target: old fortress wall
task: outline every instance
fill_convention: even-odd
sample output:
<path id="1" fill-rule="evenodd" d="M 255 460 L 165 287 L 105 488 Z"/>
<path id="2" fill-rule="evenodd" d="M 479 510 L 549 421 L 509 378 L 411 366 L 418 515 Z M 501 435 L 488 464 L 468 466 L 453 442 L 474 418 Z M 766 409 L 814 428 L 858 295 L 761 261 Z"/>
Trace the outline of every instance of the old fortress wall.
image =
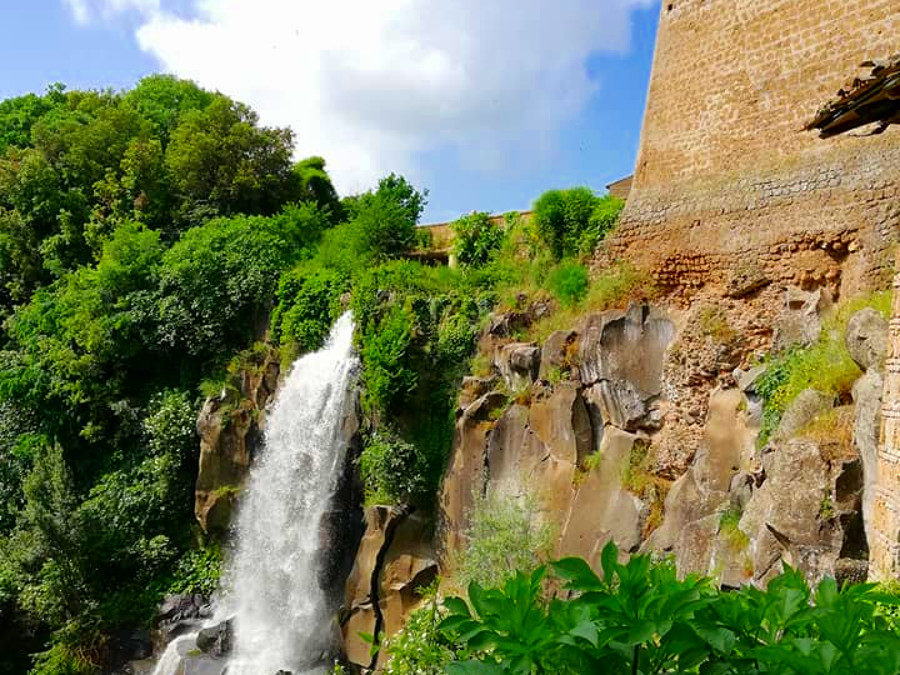
<path id="1" fill-rule="evenodd" d="M 824 140 L 802 127 L 865 60 L 886 58 L 900 49 L 900 7 L 891 0 L 664 0 L 633 188 L 616 237 L 603 257 L 639 261 L 674 298 L 686 300 L 703 288 L 727 291 L 734 280 L 755 274 L 778 286 L 828 287 L 839 299 L 886 284 L 900 227 L 900 130 L 894 127 L 879 135 L 866 135 L 866 129 Z M 896 576 L 900 570 L 900 272 L 894 282 L 895 308 L 885 375 L 881 442 L 873 503 L 870 571 L 873 578 Z"/>
<path id="2" fill-rule="evenodd" d="M 887 57 L 898 49 L 900 11 L 892 0 L 664 0 L 633 188 L 609 255 L 644 261 L 662 286 L 685 291 L 707 284 L 724 284 L 743 267 L 758 267 L 770 280 L 807 285 L 827 283 L 844 295 L 880 282 L 890 273 L 890 248 L 900 217 L 900 132 L 892 129 L 879 136 L 846 135 L 825 141 L 801 128 L 866 59 Z"/>

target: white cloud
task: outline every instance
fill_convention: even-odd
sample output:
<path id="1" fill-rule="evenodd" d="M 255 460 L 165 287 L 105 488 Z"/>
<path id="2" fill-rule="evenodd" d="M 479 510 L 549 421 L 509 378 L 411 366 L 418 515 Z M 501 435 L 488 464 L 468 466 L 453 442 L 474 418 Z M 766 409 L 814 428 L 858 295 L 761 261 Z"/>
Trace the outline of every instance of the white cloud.
<path id="1" fill-rule="evenodd" d="M 64 0 L 65 4 L 69 7 L 76 21 L 81 24 L 86 24 L 97 18 L 109 19 L 116 14 L 131 10 L 136 10 L 142 14 L 147 15 L 160 10 L 160 0 Z"/>
<path id="2" fill-rule="evenodd" d="M 106 4 L 106 11 L 138 8 L 145 13 L 137 35 L 140 46 L 159 60 L 164 69 L 253 104 L 266 124 L 289 125 L 296 131 L 299 155 L 320 154 L 325 156 L 340 188 L 347 192 L 366 187 L 380 174 L 393 169 L 416 175 L 419 154 L 443 148 L 458 151 L 465 169 L 502 169 L 511 163 L 537 161 L 556 145 L 556 133 L 580 110 L 597 88 L 585 71 L 586 58 L 596 51 L 621 52 L 629 48 L 630 9 L 653 4 L 654 0 L 311 0 L 195 0 L 188 19 L 162 10 L 151 0 L 90 0 Z M 65 0 L 77 8 L 89 0 Z"/>

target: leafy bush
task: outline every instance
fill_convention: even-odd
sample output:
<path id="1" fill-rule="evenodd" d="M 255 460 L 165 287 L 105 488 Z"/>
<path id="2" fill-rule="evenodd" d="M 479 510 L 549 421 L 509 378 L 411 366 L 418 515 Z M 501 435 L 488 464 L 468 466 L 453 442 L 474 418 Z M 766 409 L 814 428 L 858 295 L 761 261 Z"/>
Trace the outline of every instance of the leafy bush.
<path id="1" fill-rule="evenodd" d="M 311 268 L 302 266 L 282 276 L 277 293 L 277 302 L 271 321 L 273 336 L 283 344 L 295 344 L 301 352 L 313 351 L 321 347 L 340 311 L 340 297 L 349 285 L 343 274 L 326 268 Z"/>
<path id="2" fill-rule="evenodd" d="M 565 307 L 573 307 L 586 295 L 588 287 L 588 274 L 585 266 L 573 261 L 568 261 L 562 263 L 553 270 L 547 278 L 547 286 L 557 300 Z"/>
<path id="3" fill-rule="evenodd" d="M 360 473 L 367 490 L 366 501 L 370 504 L 389 504 L 417 502 L 423 499 L 425 490 L 429 487 L 426 478 L 429 474 L 426 457 L 413 445 L 391 434 L 378 433 L 369 439 L 359 458 Z"/>
<path id="4" fill-rule="evenodd" d="M 489 214 L 482 212 L 474 212 L 457 220 L 451 224 L 455 235 L 454 247 L 459 263 L 464 265 L 479 266 L 483 265 L 491 259 L 501 247 L 505 234 L 504 228 L 493 223 Z"/>
<path id="5" fill-rule="evenodd" d="M 862 373 L 850 356 L 842 339 L 832 335 L 825 335 L 808 348 L 795 348 L 771 357 L 768 361 L 766 370 L 755 385 L 756 392 L 763 398 L 763 415 L 758 443 L 763 446 L 776 431 L 787 408 L 804 389 L 811 388 L 839 398 L 848 396 L 853 384 Z"/>
<path id="6" fill-rule="evenodd" d="M 873 584 L 838 588 L 833 579 L 825 579 L 813 594 L 800 574 L 789 567 L 763 591 L 750 586 L 731 592 L 718 591 L 708 579 L 688 576 L 680 580 L 671 562 L 652 564 L 648 556 L 633 556 L 626 564 L 618 563 L 618 550 L 610 542 L 601 553 L 602 579 L 582 559 L 568 558 L 551 564 L 553 572 L 565 582 L 566 597 L 545 601 L 544 582 L 548 569 L 542 565 L 529 575 L 520 571 L 497 589 L 471 583 L 467 600 L 449 597 L 444 603 L 449 614 L 440 625 L 447 638 L 459 645 L 460 659 L 447 665 L 446 673 L 552 672 L 560 674 L 594 672 L 651 673 L 778 673 L 799 675 L 809 673 L 896 673 L 900 666 L 900 639 L 878 608 L 899 605 L 898 598 L 877 591 Z"/>
<path id="7" fill-rule="evenodd" d="M 361 195 L 355 207 L 356 213 L 355 219 L 362 232 L 367 249 L 373 252 L 377 258 L 392 258 L 406 253 L 414 248 L 416 241 L 416 225 L 427 202 L 427 191 L 419 192 L 404 178 L 395 174 L 391 174 L 379 182 L 378 189 L 374 192 Z"/>
<path id="8" fill-rule="evenodd" d="M 622 201 L 610 196 L 599 198 L 587 187 L 577 187 L 566 190 L 551 190 L 544 193 L 534 204 L 534 220 L 539 237 L 550 250 L 557 259 L 579 253 L 590 253 L 614 226 L 623 205 Z"/>
<path id="9" fill-rule="evenodd" d="M 418 374 L 410 365 L 409 360 L 413 345 L 413 330 L 414 318 L 409 310 L 394 304 L 376 324 L 364 333 L 360 353 L 365 369 L 366 399 L 370 405 L 388 411 L 392 410 L 403 403 L 415 389 L 418 381 Z"/>
<path id="10" fill-rule="evenodd" d="M 518 499 L 493 491 L 484 496 L 476 493 L 472 507 L 468 514 L 469 524 L 465 532 L 465 546 L 460 554 L 454 584 L 465 589 L 472 581 L 485 586 L 499 586 L 519 569 L 528 575 L 544 561 L 552 550 L 554 534 L 552 528 L 543 522 L 533 497 L 527 495 Z"/>
<path id="11" fill-rule="evenodd" d="M 388 656 L 384 669 L 385 675 L 443 675 L 445 667 L 454 659 L 453 645 L 439 629 L 440 624 L 446 613 L 438 602 L 436 588 L 433 587 L 425 590 L 425 604 L 412 612 L 407 619 L 402 629 L 389 640 L 385 648 Z"/>
<path id="12" fill-rule="evenodd" d="M 205 546 L 191 550 L 184 554 L 178 562 L 173 574 L 173 578 L 167 590 L 168 593 L 179 594 L 198 594 L 208 597 L 217 589 L 221 575 L 224 558 L 220 545 L 216 543 L 210 543 Z"/>
<path id="13" fill-rule="evenodd" d="M 611 195 L 607 195 L 598 199 L 589 220 L 588 228 L 582 233 L 580 243 L 580 253 L 585 254 L 592 252 L 597 246 L 615 227 L 617 223 L 625 202 L 619 198 Z"/>

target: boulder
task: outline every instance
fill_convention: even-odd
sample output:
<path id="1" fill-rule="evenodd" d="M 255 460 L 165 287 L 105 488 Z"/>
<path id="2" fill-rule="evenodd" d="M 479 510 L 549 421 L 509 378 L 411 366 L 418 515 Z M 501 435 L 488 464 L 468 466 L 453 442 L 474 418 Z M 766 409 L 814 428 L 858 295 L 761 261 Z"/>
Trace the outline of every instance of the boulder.
<path id="1" fill-rule="evenodd" d="M 360 633 L 389 637 L 402 627 L 409 613 L 419 604 L 421 591 L 437 577 L 438 567 L 432 544 L 433 524 L 431 520 L 407 507 L 374 506 L 367 509 L 365 516 L 367 525 L 353 569 L 347 581 L 341 627 L 344 651 L 348 660 L 360 668 L 377 667 L 385 654 L 380 654 L 373 658 L 368 643 L 361 639 Z"/>
<path id="2" fill-rule="evenodd" d="M 564 369 L 570 367 L 573 354 L 577 348 L 578 332 L 571 330 L 556 330 L 545 341 L 542 347 L 539 375 L 541 379 L 548 379 L 555 369 Z"/>
<path id="3" fill-rule="evenodd" d="M 491 316 L 486 331 L 487 335 L 500 338 L 510 337 L 518 331 L 528 327 L 532 321 L 531 315 L 524 312 L 507 312 Z"/>
<path id="4" fill-rule="evenodd" d="M 548 449 L 552 457 L 575 466 L 580 465 L 593 448 L 593 433 L 588 412 L 578 386 L 572 382 L 561 382 L 548 397 L 533 402 L 529 412 L 529 426 Z"/>
<path id="5" fill-rule="evenodd" d="M 403 519 L 397 527 L 387 549 L 383 551 L 381 567 L 378 571 L 379 585 L 378 600 L 381 617 L 380 630 L 388 639 L 402 628 L 410 612 L 420 604 L 422 590 L 431 584 L 437 577 L 438 567 L 432 543 L 433 537 L 433 522 L 422 514 L 414 512 Z"/>
<path id="6" fill-rule="evenodd" d="M 853 443 L 860 456 L 864 480 L 862 511 L 867 537 L 871 541 L 874 534 L 873 524 L 875 488 L 878 472 L 878 463 L 877 459 L 880 433 L 883 381 L 882 375 L 874 369 L 868 371 L 853 384 L 852 394 L 854 405 Z"/>
<path id="7" fill-rule="evenodd" d="M 496 412 L 507 406 L 507 398 L 497 391 L 485 394 L 463 411 L 456 424 L 453 444 L 444 481 L 439 494 L 440 524 L 444 537 L 444 545 L 448 551 L 458 550 L 461 543 L 461 536 L 467 524 L 467 513 L 471 506 L 473 490 L 482 490 L 485 482 L 486 440 L 495 423 Z"/>
<path id="8" fill-rule="evenodd" d="M 465 376 L 462 380 L 458 402 L 459 410 L 464 410 L 476 400 L 485 394 L 494 389 L 497 382 L 496 376 L 492 376 L 485 377 Z"/>
<path id="9" fill-rule="evenodd" d="M 778 440 L 786 440 L 796 435 L 818 416 L 834 407 L 834 396 L 812 389 L 805 389 L 788 406 L 784 413 L 774 436 Z"/>
<path id="10" fill-rule="evenodd" d="M 746 418 L 743 412 L 744 397 L 740 391 L 735 389 L 716 389 L 710 394 L 707 417 L 699 450 L 693 466 L 696 480 L 704 492 L 726 493 L 730 489 L 733 477 L 739 472 L 750 468 L 751 457 L 754 453 L 755 433 L 746 425 Z"/>
<path id="11" fill-rule="evenodd" d="M 805 439 L 793 439 L 778 445 L 765 458 L 765 479 L 746 505 L 739 526 L 750 538 L 750 556 L 756 581 L 763 583 L 781 571 L 781 560 L 803 570 L 813 584 L 827 575 L 834 575 L 837 563 L 850 550 L 859 555 L 859 547 L 853 541 L 859 534 L 853 520 L 860 522 L 858 509 L 861 480 L 851 461 L 830 461 L 825 459 L 817 442 Z"/>
<path id="12" fill-rule="evenodd" d="M 612 311 L 589 315 L 585 320 L 578 347 L 578 358 L 581 382 L 588 386 L 603 380 L 630 382 L 644 399 L 661 394 L 664 355 L 674 335 L 674 326 L 666 317 L 648 306 L 632 305 L 626 312 Z"/>
<path id="13" fill-rule="evenodd" d="M 516 404 L 506 410 L 488 437 L 486 456 L 486 468 L 491 486 L 508 495 L 518 495 L 524 493 L 527 487 L 534 486 L 542 463 L 546 462 L 550 456 L 549 450 L 529 426 L 529 408 Z"/>
<path id="14" fill-rule="evenodd" d="M 845 335 L 845 341 L 849 352 L 854 361 L 865 371 L 871 368 L 881 370 L 887 353 L 888 333 L 888 323 L 879 312 L 870 308 L 865 308 L 855 313 L 848 322 Z"/>
<path id="15" fill-rule="evenodd" d="M 566 516 L 560 539 L 557 556 L 580 556 L 599 569 L 599 557 L 603 547 L 608 541 L 613 540 L 623 552 L 635 551 L 641 542 L 642 523 L 645 509 L 641 500 L 622 486 L 622 476 L 628 464 L 631 452 L 637 441 L 646 442 L 637 435 L 612 428 L 604 436 L 601 447 L 599 464 L 579 483 Z"/>
<path id="16" fill-rule="evenodd" d="M 177 594 L 166 596 L 156 612 L 155 623 L 159 639 L 161 644 L 155 645 L 158 649 L 178 637 L 198 629 L 208 617 L 212 616 L 212 607 L 208 600 L 201 595 L 193 594 Z"/>
<path id="17" fill-rule="evenodd" d="M 381 558 L 395 531 L 407 513 L 407 509 L 385 506 L 372 506 L 365 510 L 366 528 L 355 559 L 353 568 L 347 579 L 345 587 L 345 598 L 341 622 L 344 650 L 349 661 L 367 668 L 371 662 L 370 645 L 359 638 L 360 633 L 377 634 L 379 619 L 377 585 L 380 574 Z"/>
<path id="18" fill-rule="evenodd" d="M 737 369 L 733 372 L 733 376 L 737 385 L 738 389 L 746 393 L 751 393 L 755 392 L 755 387 L 761 376 L 765 373 L 767 369 L 765 365 L 756 365 L 745 370 Z"/>
<path id="19" fill-rule="evenodd" d="M 831 296 L 821 288 L 814 291 L 805 291 L 795 287 L 790 287 L 785 291 L 784 306 L 776 321 L 772 347 L 774 351 L 781 351 L 794 346 L 808 346 L 817 340 L 822 330 L 821 314 L 831 303 Z"/>
<path id="20" fill-rule="evenodd" d="M 537 377 L 540 363 L 541 350 L 532 343 L 512 343 L 498 347 L 494 357 L 494 365 L 509 390 L 515 391 L 532 384 Z"/>
<path id="21" fill-rule="evenodd" d="M 223 657 L 227 655 L 231 652 L 233 643 L 233 619 L 228 619 L 214 626 L 202 628 L 197 634 L 196 643 L 198 649 L 207 654 L 216 657 Z"/>
<path id="22" fill-rule="evenodd" d="M 626 380 L 604 380 L 585 390 L 585 399 L 589 407 L 595 407 L 600 419 L 605 423 L 626 431 L 635 431 L 641 428 L 656 427 L 656 421 L 648 416 L 649 406 L 632 384 Z"/>

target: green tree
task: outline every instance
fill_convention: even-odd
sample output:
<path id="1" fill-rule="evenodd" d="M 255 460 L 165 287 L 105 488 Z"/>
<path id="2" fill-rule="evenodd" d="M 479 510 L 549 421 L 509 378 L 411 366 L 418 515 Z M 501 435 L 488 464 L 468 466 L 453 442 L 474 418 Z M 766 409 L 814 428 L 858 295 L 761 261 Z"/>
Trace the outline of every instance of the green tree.
<path id="1" fill-rule="evenodd" d="M 364 235 L 367 249 L 371 251 L 379 258 L 397 257 L 410 251 L 416 244 L 415 228 L 427 202 L 427 191 L 418 191 L 403 177 L 392 173 L 379 181 L 378 190 L 361 195 L 356 206 L 356 220 Z"/>

